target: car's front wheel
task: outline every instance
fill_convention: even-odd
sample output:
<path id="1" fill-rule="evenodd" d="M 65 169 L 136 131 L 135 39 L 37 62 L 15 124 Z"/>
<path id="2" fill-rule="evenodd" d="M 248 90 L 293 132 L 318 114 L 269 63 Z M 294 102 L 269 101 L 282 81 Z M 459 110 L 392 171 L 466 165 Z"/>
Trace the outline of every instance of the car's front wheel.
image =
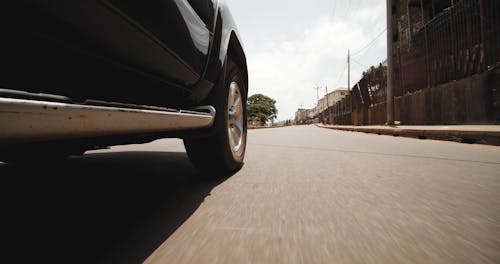
<path id="1" fill-rule="evenodd" d="M 203 138 L 187 138 L 183 140 L 189 157 L 196 167 L 205 172 L 212 172 L 211 176 L 216 177 L 228 172 L 233 172 L 240 169 L 243 165 L 246 146 L 247 131 L 246 86 L 243 76 L 238 66 L 228 60 L 226 67 L 226 74 L 224 80 L 223 87 L 216 87 L 214 92 L 210 96 L 209 101 L 216 109 L 216 115 L 213 127 L 214 131 L 210 136 Z"/>

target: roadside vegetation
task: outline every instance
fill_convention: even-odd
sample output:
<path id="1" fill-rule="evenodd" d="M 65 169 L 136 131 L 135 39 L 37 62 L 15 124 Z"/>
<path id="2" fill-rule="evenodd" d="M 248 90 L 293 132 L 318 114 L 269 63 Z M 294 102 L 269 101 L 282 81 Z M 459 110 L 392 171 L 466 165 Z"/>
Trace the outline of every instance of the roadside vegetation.
<path id="1" fill-rule="evenodd" d="M 276 106 L 275 107 L 276 102 L 275 100 L 265 95 L 261 94 L 254 94 L 248 98 L 247 102 L 248 120 L 252 125 L 257 125 L 263 126 L 269 121 L 273 122 L 276 117 L 278 112 Z"/>

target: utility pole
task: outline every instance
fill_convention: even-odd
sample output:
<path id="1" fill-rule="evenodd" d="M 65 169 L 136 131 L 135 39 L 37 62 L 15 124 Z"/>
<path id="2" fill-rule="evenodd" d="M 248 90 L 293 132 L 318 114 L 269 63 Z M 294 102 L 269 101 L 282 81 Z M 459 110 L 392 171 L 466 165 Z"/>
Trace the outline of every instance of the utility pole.
<path id="1" fill-rule="evenodd" d="M 326 109 L 328 112 L 328 120 L 327 124 L 330 120 L 331 115 L 329 107 L 328 94 L 328 88 L 329 87 L 325 86 L 325 97 L 326 105 Z"/>
<path id="2" fill-rule="evenodd" d="M 312 89 L 316 89 L 317 95 L 317 101 L 316 106 L 318 113 L 318 115 L 321 121 L 320 113 L 319 98 L 319 89 L 321 89 L 321 87 L 317 86 Z"/>
<path id="3" fill-rule="evenodd" d="M 327 86 L 325 86 L 325 101 L 327 101 L 323 103 L 327 105 L 325 106 L 328 106 L 328 97 L 327 99 L 328 91 Z"/>
<path id="4" fill-rule="evenodd" d="M 394 125 L 394 82 L 393 51 L 393 19 L 392 8 L 393 8 L 392 4 L 393 0 L 386 0 L 387 16 L 387 62 L 388 66 L 387 73 L 387 93 L 386 91 L 387 99 L 386 107 L 387 115 L 387 125 Z"/>
<path id="5" fill-rule="evenodd" d="M 348 50 L 347 62 L 348 64 L 348 92 L 350 92 L 350 50 Z"/>
<path id="6" fill-rule="evenodd" d="M 316 90 L 317 94 L 317 102 L 316 104 L 318 107 L 319 103 L 319 89 L 322 87 L 316 86 L 317 87 L 312 88 Z"/>
<path id="7" fill-rule="evenodd" d="M 327 110 L 329 106 L 328 99 L 328 89 L 326 85 L 325 87 L 325 99 L 327 108 Z"/>

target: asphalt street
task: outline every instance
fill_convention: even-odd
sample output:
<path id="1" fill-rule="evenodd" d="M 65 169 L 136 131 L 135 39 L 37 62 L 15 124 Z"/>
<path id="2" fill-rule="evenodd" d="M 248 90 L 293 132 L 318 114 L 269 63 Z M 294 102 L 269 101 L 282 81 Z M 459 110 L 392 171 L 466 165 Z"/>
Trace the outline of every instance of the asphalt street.
<path id="1" fill-rule="evenodd" d="M 228 178 L 217 180 L 202 180 L 187 158 L 181 140 L 165 139 L 142 145 L 117 146 L 107 150 L 94 151 L 58 163 L 24 166 L 13 166 L 0 163 L 3 230 L 4 258 L 13 257 L 21 263 L 30 258 L 68 263 L 381 263 L 500 263 L 500 147 L 395 137 L 324 129 L 312 126 L 249 130 L 245 168 Z"/>

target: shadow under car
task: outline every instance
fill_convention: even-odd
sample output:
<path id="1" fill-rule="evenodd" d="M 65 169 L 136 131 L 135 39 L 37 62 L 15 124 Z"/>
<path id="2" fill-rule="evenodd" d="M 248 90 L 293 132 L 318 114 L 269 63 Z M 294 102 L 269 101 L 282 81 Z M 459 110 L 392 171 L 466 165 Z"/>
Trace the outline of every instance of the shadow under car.
<path id="1" fill-rule="evenodd" d="M 39 262 L 90 263 L 138 263 L 143 261 L 175 231 L 200 205 L 213 188 L 224 181 L 224 176 L 217 180 L 203 180 L 184 152 L 112 152 L 106 153 L 88 154 L 55 162 L 26 165 L 10 165 L 0 163 L 0 175 L 3 200 L 2 210 L 3 234 L 5 257 L 11 254 L 15 262 L 25 262 L 29 259 L 35 259 Z"/>

